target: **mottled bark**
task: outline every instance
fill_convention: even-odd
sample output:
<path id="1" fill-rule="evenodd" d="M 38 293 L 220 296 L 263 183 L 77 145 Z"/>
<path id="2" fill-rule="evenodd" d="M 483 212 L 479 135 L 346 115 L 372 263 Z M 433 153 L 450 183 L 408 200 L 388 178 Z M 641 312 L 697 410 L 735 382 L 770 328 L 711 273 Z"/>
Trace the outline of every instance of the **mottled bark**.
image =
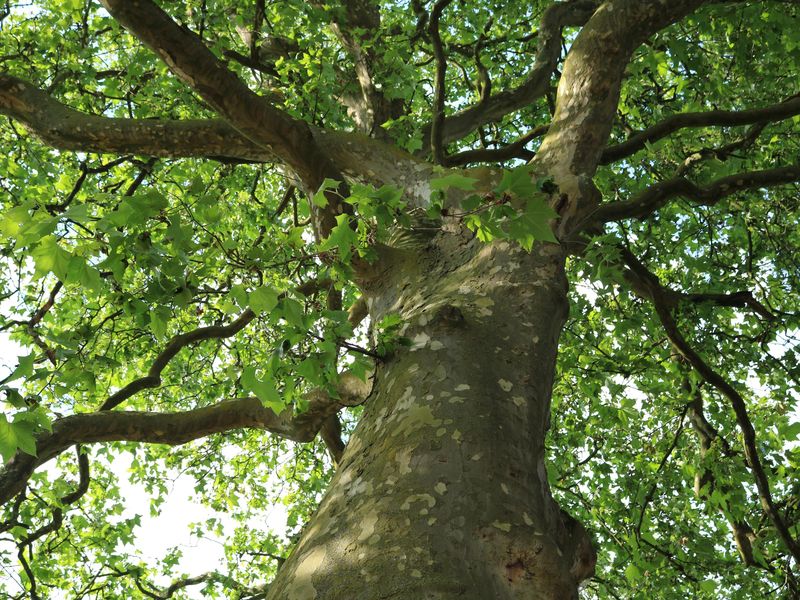
<path id="1" fill-rule="evenodd" d="M 558 229 L 559 239 L 565 240 L 592 224 L 591 216 L 599 203 L 600 195 L 592 180 L 611 131 L 625 69 L 634 50 L 654 33 L 681 19 L 701 5 L 705 0 L 606 0 L 593 14 L 576 38 L 564 63 L 563 73 L 558 86 L 556 109 L 551 125 L 534 159 L 538 169 L 552 177 L 559 188 L 559 196 L 553 202 L 561 217 Z"/>
<path id="2" fill-rule="evenodd" d="M 270 587 L 269 599 L 378 599 L 464 598 L 477 600 L 514 598 L 559 599 L 577 598 L 577 582 L 593 573 L 594 553 L 582 527 L 562 513 L 549 494 L 544 449 L 558 337 L 567 313 L 563 250 L 556 245 L 540 244 L 529 254 L 504 242 L 485 245 L 457 230 L 418 240 L 415 249 L 385 249 L 372 279 L 364 283 L 371 316 L 376 320 L 389 313 L 400 313 L 408 324 L 405 333 L 413 345 L 399 349 L 379 367 L 372 395 L 327 494 L 295 550 Z"/>

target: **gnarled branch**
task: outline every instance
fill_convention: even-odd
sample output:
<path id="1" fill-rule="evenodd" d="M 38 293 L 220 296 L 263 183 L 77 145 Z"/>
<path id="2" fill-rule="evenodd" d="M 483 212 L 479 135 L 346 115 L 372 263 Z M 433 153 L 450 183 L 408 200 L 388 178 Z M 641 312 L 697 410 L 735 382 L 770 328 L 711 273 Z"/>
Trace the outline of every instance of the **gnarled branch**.
<path id="1" fill-rule="evenodd" d="M 564 27 L 584 25 L 600 3 L 595 0 L 579 0 L 567 2 L 558 2 L 547 9 L 542 17 L 538 37 L 538 45 L 534 64 L 521 85 L 511 90 L 502 91 L 477 104 L 446 118 L 442 126 L 441 141 L 445 144 L 462 138 L 482 125 L 499 120 L 504 116 L 529 105 L 548 91 L 551 78 L 557 66 L 561 51 L 561 32 Z M 431 134 L 429 125 L 423 134 L 427 137 Z"/>
<path id="2" fill-rule="evenodd" d="M 663 138 L 683 128 L 695 128 L 713 126 L 735 126 L 778 121 L 800 114 L 800 93 L 782 102 L 761 108 L 738 111 L 726 110 L 718 110 L 674 114 L 660 122 L 634 134 L 625 141 L 608 147 L 602 152 L 600 164 L 608 164 L 629 156 L 642 149 L 648 144 Z"/>
<path id="3" fill-rule="evenodd" d="M 629 200 L 600 205 L 590 217 L 595 222 L 606 222 L 632 218 L 645 218 L 663 206 L 671 199 L 679 196 L 687 198 L 699 205 L 711 206 L 717 203 L 723 198 L 742 190 L 782 185 L 800 181 L 800 165 L 792 165 L 777 168 L 733 174 L 716 180 L 705 186 L 699 186 L 684 177 L 676 177 L 653 185 Z"/>
<path id="4" fill-rule="evenodd" d="M 600 194 L 591 181 L 612 128 L 625 69 L 635 49 L 651 35 L 686 16 L 702 4 L 704 0 L 608 0 L 597 9 L 575 39 L 565 60 L 556 100 L 556 108 L 552 123 L 534 159 L 538 169 L 551 175 L 558 186 L 560 195 L 552 201 L 561 216 L 558 234 L 563 240 L 586 222 L 586 217 L 595 211 Z"/>
<path id="5" fill-rule="evenodd" d="M 621 248 L 623 260 L 630 270 L 631 275 L 639 280 L 641 290 L 646 290 L 664 329 L 673 346 L 699 374 L 704 381 L 716 389 L 729 400 L 742 434 L 745 459 L 753 475 L 761 504 L 764 511 L 776 528 L 778 535 L 793 557 L 796 562 L 800 562 L 800 545 L 792 536 L 773 500 L 768 478 L 761 462 L 757 447 L 755 430 L 750 420 L 744 399 L 732 385 L 708 365 L 705 361 L 690 345 L 679 330 L 668 305 L 664 300 L 663 289 L 657 277 L 652 273 L 626 248 Z"/>
<path id="6" fill-rule="evenodd" d="M 131 154 L 172 158 L 201 157 L 227 161 L 254 162 L 280 162 L 281 158 L 274 152 L 257 144 L 243 135 L 222 119 L 183 120 L 135 119 L 112 118 L 87 114 L 68 107 L 24 80 L 0 73 L 0 112 L 24 124 L 35 136 L 54 148 L 104 154 Z M 431 166 L 400 149 L 360 134 L 330 131 L 310 126 L 315 142 L 345 176 L 378 186 L 389 184 L 404 188 L 410 201 L 418 207 L 429 202 L 429 190 L 425 184 L 431 173 Z"/>
<path id="7" fill-rule="evenodd" d="M 228 325 L 221 325 L 202 327 L 189 332 L 174 336 L 163 350 L 152 363 L 147 375 L 131 382 L 115 393 L 108 397 L 98 410 L 102 411 L 111 410 L 135 394 L 145 389 L 158 387 L 161 383 L 161 372 L 180 350 L 189 345 L 208 339 L 220 339 L 233 336 L 240 331 L 255 318 L 256 314 L 248 307 L 238 318 Z"/>

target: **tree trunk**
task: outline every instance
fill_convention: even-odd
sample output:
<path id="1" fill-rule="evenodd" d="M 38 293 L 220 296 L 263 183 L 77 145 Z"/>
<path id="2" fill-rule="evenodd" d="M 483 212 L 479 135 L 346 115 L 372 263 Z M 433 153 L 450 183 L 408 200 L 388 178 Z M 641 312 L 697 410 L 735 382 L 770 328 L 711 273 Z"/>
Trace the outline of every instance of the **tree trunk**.
<path id="1" fill-rule="evenodd" d="M 592 574 L 596 557 L 583 527 L 558 509 L 550 494 L 543 457 L 558 338 L 567 314 L 564 252 L 555 244 L 537 244 L 530 254 L 504 241 L 486 245 L 464 232 L 450 230 L 399 248 L 384 248 L 365 289 L 373 323 L 390 313 L 399 313 L 407 324 L 404 334 L 414 344 L 397 349 L 378 367 L 373 391 L 331 486 L 293 553 L 272 584 L 268 598 L 294 600 L 327 599 L 576 599 L 578 582 Z"/>

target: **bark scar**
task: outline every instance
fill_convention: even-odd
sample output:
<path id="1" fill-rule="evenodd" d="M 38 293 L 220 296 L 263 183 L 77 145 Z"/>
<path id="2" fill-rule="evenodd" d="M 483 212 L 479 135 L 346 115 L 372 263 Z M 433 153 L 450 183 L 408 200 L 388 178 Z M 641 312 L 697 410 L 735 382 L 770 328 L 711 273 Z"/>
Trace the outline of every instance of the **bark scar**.
<path id="1" fill-rule="evenodd" d="M 515 562 L 506 564 L 506 576 L 508 580 L 513 583 L 525 576 L 526 570 L 524 563 L 520 557 Z"/>

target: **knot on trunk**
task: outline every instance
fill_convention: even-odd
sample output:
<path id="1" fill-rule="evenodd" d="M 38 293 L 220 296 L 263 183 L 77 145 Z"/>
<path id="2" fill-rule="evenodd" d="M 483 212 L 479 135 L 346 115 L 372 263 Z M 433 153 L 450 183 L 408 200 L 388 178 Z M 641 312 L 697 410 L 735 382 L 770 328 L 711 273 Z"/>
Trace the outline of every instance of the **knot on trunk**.
<path id="1" fill-rule="evenodd" d="M 565 555 L 572 558 L 570 573 L 575 577 L 576 581 L 580 582 L 593 576 L 594 574 L 597 557 L 590 537 L 583 525 L 566 512 L 561 509 L 561 516 L 565 531 L 566 544 L 561 548 Z"/>
<path id="2" fill-rule="evenodd" d="M 465 320 L 463 314 L 459 308 L 451 304 L 446 304 L 437 309 L 430 322 L 433 326 L 440 325 L 446 327 L 455 327 L 461 325 Z"/>

